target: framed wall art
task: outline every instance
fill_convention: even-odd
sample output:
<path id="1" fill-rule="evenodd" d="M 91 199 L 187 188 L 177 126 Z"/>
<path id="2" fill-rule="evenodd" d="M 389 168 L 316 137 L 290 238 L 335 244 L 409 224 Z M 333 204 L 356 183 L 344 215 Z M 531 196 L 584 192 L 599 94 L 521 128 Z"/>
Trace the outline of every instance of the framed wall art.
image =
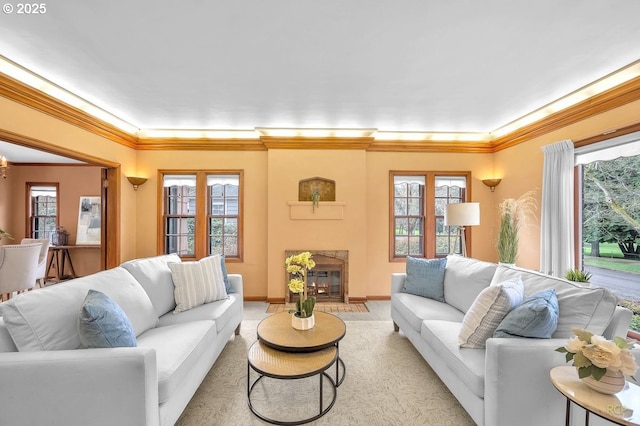
<path id="1" fill-rule="evenodd" d="M 80 196 L 76 243 L 78 245 L 100 245 L 101 241 L 101 196 Z"/>

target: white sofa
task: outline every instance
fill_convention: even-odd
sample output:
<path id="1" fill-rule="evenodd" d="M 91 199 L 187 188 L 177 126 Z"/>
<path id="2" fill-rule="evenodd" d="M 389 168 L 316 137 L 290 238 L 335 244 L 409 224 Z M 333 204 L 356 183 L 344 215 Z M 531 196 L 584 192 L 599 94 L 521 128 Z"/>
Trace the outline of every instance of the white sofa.
<path id="1" fill-rule="evenodd" d="M 616 295 L 605 289 L 582 287 L 574 283 L 526 270 L 450 255 L 447 259 L 444 277 L 444 302 L 403 292 L 406 273 L 393 274 L 391 285 L 391 314 L 395 329 L 403 332 L 478 425 L 495 426 L 530 425 L 564 425 L 565 398 L 555 390 L 549 379 L 549 371 L 553 366 L 567 365 L 563 354 L 554 351 L 557 347 L 563 346 L 572 335 L 571 328 L 577 326 L 609 338 L 626 335 L 632 314 L 629 310 L 616 306 Z M 519 338 L 488 338 L 485 348 L 460 348 L 458 341 L 463 318 L 479 293 L 487 286 L 497 284 L 518 276 L 523 280 L 525 297 L 547 288 L 555 288 L 559 304 L 558 328 L 550 339 Z M 573 409 L 574 417 L 580 417 L 579 410 Z"/>
<path id="2" fill-rule="evenodd" d="M 241 275 L 228 274 L 229 282 L 234 292 L 225 299 L 202 305 L 174 315 L 173 281 L 167 263 L 181 261 L 177 255 L 167 255 L 129 261 L 119 267 L 24 294 L 0 305 L 0 399 L 0 423 L 8 425 L 33 425 L 56 424 L 68 426 L 104 425 L 112 426 L 173 425 L 177 420 L 232 335 L 238 334 L 243 315 L 243 292 Z M 90 288 L 105 293 L 121 307 L 130 321 L 136 336 L 137 347 L 89 349 L 80 349 L 77 320 L 84 298 Z"/>

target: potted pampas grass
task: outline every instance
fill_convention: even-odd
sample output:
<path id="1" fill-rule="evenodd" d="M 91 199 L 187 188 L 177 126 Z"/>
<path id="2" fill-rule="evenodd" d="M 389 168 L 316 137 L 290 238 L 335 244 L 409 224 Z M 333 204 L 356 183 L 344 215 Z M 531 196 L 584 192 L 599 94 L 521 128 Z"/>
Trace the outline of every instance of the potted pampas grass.
<path id="1" fill-rule="evenodd" d="M 520 230 L 526 225 L 526 219 L 535 213 L 536 208 L 536 201 L 533 196 L 534 192 L 532 189 L 516 199 L 511 198 L 503 200 L 499 205 L 500 222 L 499 226 L 497 243 L 498 259 L 500 263 L 507 264 L 515 264 L 518 255 L 519 235 Z"/>

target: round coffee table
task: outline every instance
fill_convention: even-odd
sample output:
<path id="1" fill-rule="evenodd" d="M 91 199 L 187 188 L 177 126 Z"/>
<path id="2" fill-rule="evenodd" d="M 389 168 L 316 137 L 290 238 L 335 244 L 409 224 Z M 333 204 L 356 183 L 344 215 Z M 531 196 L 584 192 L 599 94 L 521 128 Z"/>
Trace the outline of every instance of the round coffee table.
<path id="1" fill-rule="evenodd" d="M 248 404 L 251 411 L 261 419 L 273 424 L 284 425 L 297 425 L 310 422 L 323 416 L 333 407 L 337 396 L 337 387 L 334 381 L 325 371 L 337 361 L 337 348 L 332 346 L 313 352 L 283 352 L 270 347 L 258 340 L 250 348 L 248 354 L 247 387 Z M 304 419 L 293 421 L 288 421 L 273 419 L 258 411 L 252 402 L 251 396 L 255 386 L 265 377 L 288 380 L 307 378 L 315 375 L 319 375 L 319 408 L 317 414 Z M 330 403 L 326 407 L 323 400 L 324 396 L 323 383 L 325 377 L 331 385 L 332 395 Z M 257 372 L 260 376 L 251 384 L 251 369 Z"/>
<path id="2" fill-rule="evenodd" d="M 337 389 L 343 381 L 346 373 L 345 364 L 339 356 L 339 341 L 346 335 L 346 325 L 339 317 L 323 312 L 315 312 L 315 326 L 308 330 L 295 330 L 291 324 L 291 314 L 284 312 L 265 317 L 259 324 L 257 330 L 258 341 L 251 346 L 248 355 L 247 393 L 249 407 L 253 413 L 263 420 L 271 423 L 283 425 L 297 425 L 315 420 L 327 413 L 334 405 L 337 395 Z M 310 377 L 315 375 L 319 376 L 320 401 L 319 410 L 313 417 L 295 421 L 283 421 L 266 417 L 253 406 L 251 399 L 252 392 L 256 384 L 264 377 L 287 380 Z M 324 408 L 323 404 L 323 382 L 326 377 L 333 389 L 332 401 Z M 335 381 L 326 371 L 335 363 Z M 251 370 L 261 375 L 251 384 Z"/>

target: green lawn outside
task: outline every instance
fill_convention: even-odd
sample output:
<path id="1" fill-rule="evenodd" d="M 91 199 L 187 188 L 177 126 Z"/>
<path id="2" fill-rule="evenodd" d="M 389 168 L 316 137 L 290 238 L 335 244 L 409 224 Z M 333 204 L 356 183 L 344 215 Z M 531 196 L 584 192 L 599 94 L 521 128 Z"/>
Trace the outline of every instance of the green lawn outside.
<path id="1" fill-rule="evenodd" d="M 622 253 L 616 243 L 600 243 L 600 257 L 590 257 L 591 251 L 590 246 L 586 245 L 584 247 L 584 264 L 587 266 L 592 266 L 640 274 L 640 260 L 624 259 Z"/>

